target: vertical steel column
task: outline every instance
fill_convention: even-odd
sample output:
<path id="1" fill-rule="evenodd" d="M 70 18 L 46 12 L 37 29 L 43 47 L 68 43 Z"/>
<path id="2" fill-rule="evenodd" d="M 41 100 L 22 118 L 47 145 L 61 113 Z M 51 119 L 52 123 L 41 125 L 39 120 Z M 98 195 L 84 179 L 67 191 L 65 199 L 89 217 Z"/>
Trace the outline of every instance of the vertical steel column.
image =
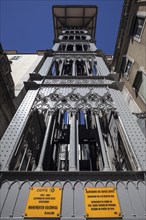
<path id="1" fill-rule="evenodd" d="M 23 154 L 20 165 L 19 166 L 18 172 L 19 171 L 20 171 L 22 167 L 27 150 L 28 146 L 29 145 L 26 145 L 24 150 Z"/>
<path id="2" fill-rule="evenodd" d="M 26 172 L 28 170 L 29 166 L 31 160 L 32 154 L 30 151 L 28 154 L 28 159 L 27 164 L 25 170 Z"/>
<path id="3" fill-rule="evenodd" d="M 69 171 L 77 171 L 78 169 L 78 147 L 77 128 L 76 116 L 76 112 L 72 112 L 71 120 L 70 131 L 70 148 L 69 163 Z"/>
<path id="4" fill-rule="evenodd" d="M 76 76 L 76 60 L 73 60 L 72 67 L 72 76 Z"/>
<path id="5" fill-rule="evenodd" d="M 82 51 L 84 51 L 83 43 L 82 45 L 81 43 L 82 47 Z"/>
<path id="6" fill-rule="evenodd" d="M 61 64 L 59 70 L 60 71 L 59 76 L 63 75 L 62 74 L 63 67 L 65 59 L 63 59 Z"/>
<path id="7" fill-rule="evenodd" d="M 35 171 L 36 165 L 34 158 L 32 158 L 32 169 L 30 170 Z"/>
<path id="8" fill-rule="evenodd" d="M 87 76 L 89 76 L 89 72 L 88 67 L 87 60 L 85 61 L 86 69 Z"/>
<path id="9" fill-rule="evenodd" d="M 88 125 L 87 114 L 87 110 L 84 110 L 84 117 L 86 128 L 87 129 L 88 129 Z"/>
<path id="10" fill-rule="evenodd" d="M 93 77 L 94 65 L 94 60 L 92 58 L 92 65 L 91 63 L 92 68 L 91 73 Z"/>
<path id="11" fill-rule="evenodd" d="M 37 166 L 36 171 L 43 171 L 43 162 L 44 158 L 47 145 L 49 134 L 51 129 L 49 128 L 51 128 L 51 124 L 53 116 L 53 115 L 52 111 L 49 116 L 48 122 L 45 134 L 43 143 L 40 155 L 39 162 Z"/>
<path id="12" fill-rule="evenodd" d="M 74 44 L 73 49 L 73 51 L 76 51 L 76 44 Z"/>
<path id="13" fill-rule="evenodd" d="M 99 120 L 99 116 L 95 113 L 94 112 L 95 117 L 96 125 L 98 131 L 99 137 L 101 148 L 103 159 L 104 163 L 104 167 L 103 171 L 110 171 L 110 169 L 108 161 L 108 157 L 107 156 L 105 147 L 103 138 L 100 124 Z"/>
<path id="14" fill-rule="evenodd" d="M 65 49 L 66 52 L 67 50 L 68 44 L 67 42 Z"/>
<path id="15" fill-rule="evenodd" d="M 106 141 L 104 139 L 104 143 L 106 154 L 108 159 L 108 163 L 110 168 L 111 171 L 112 169 L 112 167 L 109 154 L 108 149 L 108 147 Z"/>

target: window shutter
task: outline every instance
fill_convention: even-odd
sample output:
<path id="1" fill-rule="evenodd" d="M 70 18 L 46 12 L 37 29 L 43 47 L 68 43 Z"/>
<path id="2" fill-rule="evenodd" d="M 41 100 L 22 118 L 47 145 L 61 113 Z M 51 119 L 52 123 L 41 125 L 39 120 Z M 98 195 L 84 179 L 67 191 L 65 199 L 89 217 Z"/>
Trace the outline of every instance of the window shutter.
<path id="1" fill-rule="evenodd" d="M 137 71 L 137 73 L 133 83 L 132 87 L 134 87 L 137 92 L 139 91 L 142 81 L 142 71 Z"/>
<path id="2" fill-rule="evenodd" d="M 124 73 L 126 64 L 126 56 L 124 55 L 122 59 L 121 66 L 120 65 L 120 70 L 123 74 Z"/>

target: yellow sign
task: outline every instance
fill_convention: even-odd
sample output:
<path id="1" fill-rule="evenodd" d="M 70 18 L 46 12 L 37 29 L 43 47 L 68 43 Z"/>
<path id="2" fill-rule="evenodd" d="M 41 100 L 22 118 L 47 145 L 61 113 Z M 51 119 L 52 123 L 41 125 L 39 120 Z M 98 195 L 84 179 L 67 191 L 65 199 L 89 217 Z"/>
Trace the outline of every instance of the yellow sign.
<path id="1" fill-rule="evenodd" d="M 113 188 L 104 188 L 100 187 L 102 188 L 85 188 L 84 190 L 85 208 L 86 214 L 86 218 L 121 218 L 121 214 L 120 207 L 117 196 L 116 189 L 112 187 Z"/>
<path id="2" fill-rule="evenodd" d="M 25 218 L 58 218 L 60 217 L 61 201 L 62 193 L 62 189 L 58 187 L 32 187 L 30 190 L 30 191 L 26 207 L 25 212 Z"/>

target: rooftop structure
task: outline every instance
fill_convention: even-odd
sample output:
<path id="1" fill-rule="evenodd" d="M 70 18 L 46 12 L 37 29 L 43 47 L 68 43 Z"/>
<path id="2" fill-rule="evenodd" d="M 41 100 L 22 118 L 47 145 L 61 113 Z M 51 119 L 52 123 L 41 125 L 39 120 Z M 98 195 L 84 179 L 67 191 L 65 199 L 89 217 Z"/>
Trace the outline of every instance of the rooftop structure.
<path id="1" fill-rule="evenodd" d="M 67 5 L 65 6 L 53 6 L 52 10 L 53 14 L 54 28 L 55 39 L 58 39 L 59 35 L 62 33 L 62 29 L 69 29 L 76 28 L 76 29 L 80 28 L 86 30 L 88 30 L 88 33 L 91 37 L 93 40 L 95 37 L 96 29 L 96 25 L 97 9 L 98 9 L 96 5 L 95 6 L 87 5 L 86 6 L 80 5 L 81 6 L 77 5 Z"/>

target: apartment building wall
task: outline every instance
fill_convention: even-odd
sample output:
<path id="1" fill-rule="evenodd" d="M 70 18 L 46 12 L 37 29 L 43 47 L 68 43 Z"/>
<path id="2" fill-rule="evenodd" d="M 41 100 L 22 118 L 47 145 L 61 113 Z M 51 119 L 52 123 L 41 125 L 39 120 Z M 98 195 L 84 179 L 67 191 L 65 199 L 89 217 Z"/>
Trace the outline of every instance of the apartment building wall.
<path id="1" fill-rule="evenodd" d="M 129 106 L 130 111 L 134 113 L 138 113 L 146 111 L 146 70 L 146 0 L 134 0 L 128 1 L 130 0 L 125 0 L 124 2 L 122 15 L 115 50 L 113 61 L 113 70 L 119 74 L 119 79 L 125 83 L 125 85 L 122 92 L 125 99 Z M 145 123 L 144 119 L 142 120 L 138 120 L 143 131 L 144 131 L 145 127 Z"/>
<path id="2" fill-rule="evenodd" d="M 15 88 L 15 96 L 17 97 L 23 88 L 24 86 L 23 82 L 28 80 L 29 78 L 29 73 L 32 73 L 35 69 L 42 58 L 42 55 L 34 54 L 22 54 L 16 53 L 18 54 L 14 54 L 8 55 L 8 58 L 11 62 L 11 66 L 12 72 L 11 72 L 13 80 L 14 80 Z"/>
<path id="3" fill-rule="evenodd" d="M 14 96 L 14 84 L 13 80 L 11 76 L 11 69 L 9 61 L 6 55 L 3 50 L 1 44 L 0 47 L 0 138 L 2 137 L 13 116 L 16 110 L 13 102 Z"/>
<path id="4" fill-rule="evenodd" d="M 132 62 L 132 65 L 129 71 L 128 75 L 125 76 L 126 72 L 124 74 L 122 78 L 124 80 L 125 84 L 125 85 L 128 89 L 141 110 L 141 111 L 145 111 L 146 95 L 145 87 L 141 85 L 140 86 L 138 93 L 134 90 L 137 88 L 133 87 L 132 87 L 136 78 L 136 76 L 138 73 L 138 71 L 142 71 L 143 78 L 146 77 L 146 25 L 146 21 L 144 20 L 141 30 L 140 36 L 135 36 L 135 33 L 130 39 L 129 46 L 128 46 L 126 55 L 127 61 L 128 63 L 128 60 Z M 136 19 L 145 19 L 146 15 L 146 2 L 145 0 L 145 5 L 140 6 L 139 4 L 138 10 L 136 14 Z M 126 71 L 126 65 L 129 65 L 126 62 L 125 69 Z"/>
<path id="5" fill-rule="evenodd" d="M 1 48 L 0 59 L 1 66 L 0 71 L 0 103 L 0 138 L 1 138 L 10 122 L 15 112 L 19 106 L 23 99 L 26 93 L 26 91 L 24 87 L 24 81 L 28 81 L 29 79 L 29 73 L 31 73 L 35 71 L 38 71 L 40 66 L 41 66 L 41 60 L 43 56 L 42 54 L 21 54 L 16 52 L 18 51 L 7 51 L 3 52 Z"/>

